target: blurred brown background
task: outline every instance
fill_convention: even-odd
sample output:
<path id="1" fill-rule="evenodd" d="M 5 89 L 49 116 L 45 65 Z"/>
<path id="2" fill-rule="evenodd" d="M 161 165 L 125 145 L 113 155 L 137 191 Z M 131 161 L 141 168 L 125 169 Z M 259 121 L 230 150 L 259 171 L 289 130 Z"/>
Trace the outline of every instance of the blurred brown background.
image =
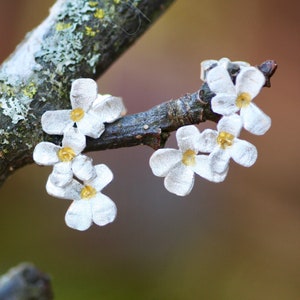
<path id="1" fill-rule="evenodd" d="M 130 113 L 146 110 L 156 104 L 198 89 L 201 83 L 199 77 L 199 62 L 205 59 L 227 57 L 233 60 L 244 60 L 256 65 L 268 59 L 276 59 L 279 67 L 272 81 L 272 88 L 263 90 L 255 102 L 273 119 L 272 127 L 266 135 L 258 137 L 243 133 L 242 137 L 252 142 L 258 149 L 259 157 L 254 167 L 247 169 L 232 163 L 228 178 L 222 184 L 214 184 L 198 178 L 191 194 L 184 199 L 168 193 L 163 186 L 163 179 L 153 176 L 147 161 L 153 151 L 145 147 L 122 149 L 92 154 L 96 163 L 106 163 L 114 172 L 115 180 L 104 190 L 118 205 L 118 216 L 115 222 L 103 228 L 94 226 L 86 232 L 75 232 L 64 225 L 64 214 L 70 202 L 49 197 L 45 191 L 44 186 L 51 169 L 31 165 L 20 170 L 0 189 L 0 274 L 22 261 L 30 261 L 52 275 L 56 299 L 99 299 L 112 300 L 121 299 L 166 300 L 223 299 L 263 300 L 300 299 L 300 247 L 299 116 L 299 40 L 299 1 L 293 0 L 228 0 L 177 0 L 167 13 L 128 51 L 121 57 L 99 81 L 99 92 L 122 96 Z M 0 52 L 2 61 L 11 53 L 26 33 L 42 21 L 54 1 L 24 0 L 18 2 L 0 0 Z M 204 124 L 199 127 L 204 128 L 211 124 Z"/>

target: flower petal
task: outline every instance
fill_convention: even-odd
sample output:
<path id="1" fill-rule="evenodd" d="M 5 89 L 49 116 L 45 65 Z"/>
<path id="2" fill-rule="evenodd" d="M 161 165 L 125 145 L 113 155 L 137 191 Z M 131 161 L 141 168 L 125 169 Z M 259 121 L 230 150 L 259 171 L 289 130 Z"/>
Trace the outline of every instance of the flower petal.
<path id="1" fill-rule="evenodd" d="M 236 95 L 234 94 L 226 94 L 220 93 L 213 97 L 211 101 L 211 107 L 214 112 L 223 115 L 229 115 L 233 114 L 239 110 L 239 109 L 236 105 Z"/>
<path id="2" fill-rule="evenodd" d="M 235 96 L 236 92 L 235 87 L 228 72 L 225 68 L 221 66 L 217 66 L 209 71 L 207 75 L 207 82 L 209 87 L 211 91 L 217 94 L 219 93 L 228 94 L 234 94 Z"/>
<path id="3" fill-rule="evenodd" d="M 93 104 L 93 105 L 91 109 L 95 115 L 96 113 L 98 117 L 104 123 L 109 123 L 113 122 L 122 116 L 126 111 L 122 98 L 116 97 L 109 95 L 99 95 Z"/>
<path id="4" fill-rule="evenodd" d="M 215 65 L 216 67 L 217 63 L 217 60 L 205 60 L 201 62 L 200 67 L 200 78 L 203 82 L 204 81 L 206 80 L 207 72 Z"/>
<path id="5" fill-rule="evenodd" d="M 257 150 L 255 146 L 248 142 L 243 140 L 237 139 L 235 139 L 235 142 L 229 151 L 232 158 L 235 162 L 245 167 L 249 167 L 253 165 L 255 162 L 257 158 Z"/>
<path id="6" fill-rule="evenodd" d="M 83 155 L 79 155 L 73 159 L 72 164 L 72 169 L 74 173 L 74 174 L 79 180 L 86 181 L 90 180 L 94 177 L 96 176 L 96 171 L 92 163 L 93 161 L 90 157 Z"/>
<path id="7" fill-rule="evenodd" d="M 56 186 L 52 181 L 51 178 L 51 174 L 48 178 L 46 185 L 46 189 L 48 194 L 54 197 L 60 198 L 62 199 L 77 200 L 81 199 L 80 196 L 81 188 L 82 190 L 82 185 L 77 181 L 73 179 L 70 183 L 63 187 Z"/>
<path id="8" fill-rule="evenodd" d="M 72 84 L 70 93 L 70 97 L 72 108 L 81 108 L 85 111 L 87 111 L 97 97 L 97 84 L 93 79 L 87 78 L 82 78 L 75 80 Z"/>
<path id="9" fill-rule="evenodd" d="M 86 138 L 77 128 L 71 127 L 65 131 L 64 136 L 62 142 L 62 146 L 65 147 L 69 147 L 73 149 L 76 154 L 78 154 L 82 152 L 86 146 Z"/>
<path id="10" fill-rule="evenodd" d="M 115 218 L 117 213 L 117 208 L 115 204 L 110 198 L 105 195 L 101 193 L 97 193 L 97 194 L 94 198 L 90 199 L 91 203 L 92 211 L 92 218 L 94 223 L 100 226 L 103 226 L 114 221 Z"/>
<path id="11" fill-rule="evenodd" d="M 267 115 L 259 108 L 253 103 L 249 103 L 251 104 L 247 107 L 241 109 L 240 114 L 243 122 L 244 128 L 253 134 L 258 135 L 262 135 L 267 131 L 268 131 L 271 126 L 271 118 Z"/>
<path id="12" fill-rule="evenodd" d="M 79 131 L 86 136 L 88 136 L 94 138 L 99 138 L 102 133 L 104 132 L 105 128 L 105 127 L 101 119 L 95 114 L 89 111 L 85 113 L 84 117 L 78 122 L 77 121 L 77 126 Z"/>
<path id="13" fill-rule="evenodd" d="M 113 174 L 109 167 L 104 164 L 99 164 L 94 167 L 96 172 L 97 176 L 86 182 L 85 183 L 94 187 L 98 192 L 100 191 L 111 182 L 113 178 Z"/>
<path id="14" fill-rule="evenodd" d="M 214 172 L 212 168 L 211 159 L 209 156 L 205 155 L 199 155 L 197 156 L 196 157 L 196 165 L 192 167 L 193 171 L 200 176 L 212 182 L 223 182 L 226 177 L 228 172 L 228 168 L 224 168 L 226 169 L 221 173 Z"/>
<path id="15" fill-rule="evenodd" d="M 37 144 L 33 152 L 33 158 L 36 163 L 42 165 L 46 165 L 48 166 L 53 165 L 58 162 L 59 162 L 59 157 L 58 159 L 57 153 L 60 148 L 60 147 L 52 143 L 48 142 L 42 142 L 38 144 Z"/>
<path id="16" fill-rule="evenodd" d="M 149 161 L 150 167 L 152 171 L 155 176 L 164 177 L 165 177 L 174 166 L 182 160 L 182 155 L 181 151 L 174 149 L 167 148 L 165 149 L 159 149 L 154 152 L 151 156 Z"/>
<path id="17" fill-rule="evenodd" d="M 73 201 L 66 213 L 65 217 L 65 221 L 67 225 L 71 228 L 82 231 L 86 230 L 91 226 L 92 222 L 92 213 L 91 204 L 89 200 L 76 200 L 78 201 Z"/>
<path id="18" fill-rule="evenodd" d="M 165 188 L 170 192 L 175 194 L 179 196 L 184 196 L 189 194 L 193 187 L 194 183 L 194 171 L 190 168 L 185 166 L 181 163 L 179 163 L 169 172 L 164 181 Z"/>
<path id="19" fill-rule="evenodd" d="M 221 177 L 223 175 L 221 174 L 227 173 L 229 165 L 230 158 L 230 154 L 227 150 L 219 149 L 214 150 L 209 156 L 209 160 L 211 167 L 212 172 L 220 174 Z"/>
<path id="20" fill-rule="evenodd" d="M 58 162 L 60 163 L 56 163 L 53 167 L 53 170 L 51 174 L 50 175 L 50 179 L 51 181 L 55 186 L 62 187 L 71 182 L 71 181 L 73 177 L 73 173 L 71 167 L 71 162 Z"/>
<path id="21" fill-rule="evenodd" d="M 244 92 L 246 92 L 250 94 L 252 99 L 257 96 L 265 82 L 265 78 L 262 72 L 257 69 L 258 68 L 252 67 L 244 67 L 246 68 L 242 68 L 236 79 L 236 86 L 237 92 L 238 94 Z"/>
<path id="22" fill-rule="evenodd" d="M 199 149 L 200 151 L 205 153 L 209 153 L 213 151 L 214 148 L 218 146 L 217 141 L 218 132 L 216 130 L 210 129 L 205 129 L 200 135 L 198 143 L 199 145 Z"/>
<path id="23" fill-rule="evenodd" d="M 189 149 L 194 151 L 198 154 L 198 143 L 200 135 L 200 133 L 197 127 L 193 125 L 187 125 L 189 126 L 184 126 L 179 128 L 176 132 L 176 137 L 178 146 L 181 151 L 184 152 Z"/>
<path id="24" fill-rule="evenodd" d="M 228 58 L 224 57 L 222 58 L 218 61 L 218 66 L 222 66 L 223 68 L 228 69 L 228 68 L 232 63 Z"/>
<path id="25" fill-rule="evenodd" d="M 235 137 L 239 136 L 240 132 L 242 128 L 242 120 L 240 116 L 236 114 L 232 114 L 234 115 L 226 116 L 222 117 L 218 123 L 217 126 L 218 131 L 221 132 L 226 132 L 231 134 L 235 136 Z"/>
<path id="26" fill-rule="evenodd" d="M 73 122 L 70 118 L 70 114 L 71 110 L 57 110 L 55 111 L 47 111 L 42 115 L 41 122 L 43 131 L 49 134 L 53 134 L 62 135 L 66 129 L 67 128 L 72 126 Z"/>

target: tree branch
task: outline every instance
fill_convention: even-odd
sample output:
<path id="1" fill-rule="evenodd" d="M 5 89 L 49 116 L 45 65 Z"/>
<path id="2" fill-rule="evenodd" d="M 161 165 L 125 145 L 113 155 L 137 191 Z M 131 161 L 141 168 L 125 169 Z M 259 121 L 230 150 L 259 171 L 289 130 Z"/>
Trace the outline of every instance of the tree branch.
<path id="1" fill-rule="evenodd" d="M 7 273 L 0 277 L 0 299 L 3 300 L 49 300 L 53 299 L 53 295 L 50 281 L 49 276 L 43 273 L 37 269 L 34 265 L 27 263 L 23 263 L 9 270 Z"/>
<path id="2" fill-rule="evenodd" d="M 16 50 L 0 68 L 0 185 L 16 169 L 32 161 L 32 152 L 36 144 L 45 138 L 40 123 L 40 117 L 47 110 L 61 109 L 69 106 L 69 92 L 72 80 L 82 77 L 97 78 L 128 48 L 133 44 L 168 7 L 175 0 L 133 0 L 129 2 L 124 0 L 58 0 L 51 10 L 48 18 L 25 38 Z"/>
<path id="3" fill-rule="evenodd" d="M 125 116 L 111 124 L 106 124 L 105 132 L 97 139 L 87 138 L 87 144 L 86 151 L 97 151 L 125 147 L 144 145 L 150 146 L 151 148 L 156 149 L 163 147 L 171 133 L 182 126 L 194 124 L 198 124 L 202 122 L 208 121 L 218 122 L 221 116 L 213 112 L 210 105 L 211 100 L 214 95 L 209 89 L 205 82 L 199 90 L 191 94 L 187 94 L 175 100 L 171 100 L 163 103 L 152 108 L 147 111 Z M 266 80 L 265 87 L 271 87 L 270 80 L 277 68 L 276 62 L 269 60 L 257 66 L 265 76 Z M 57 144 L 61 143 L 61 137 L 48 136 L 47 139 Z"/>

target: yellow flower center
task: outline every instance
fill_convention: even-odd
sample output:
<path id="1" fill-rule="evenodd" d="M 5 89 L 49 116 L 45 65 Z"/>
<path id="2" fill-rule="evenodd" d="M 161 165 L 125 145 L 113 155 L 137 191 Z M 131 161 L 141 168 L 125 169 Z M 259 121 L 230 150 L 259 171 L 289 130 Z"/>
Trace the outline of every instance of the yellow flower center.
<path id="1" fill-rule="evenodd" d="M 57 155 L 60 160 L 60 161 L 64 162 L 68 162 L 72 160 L 76 155 L 76 154 L 72 148 L 68 147 L 64 147 L 62 148 L 58 151 Z"/>
<path id="2" fill-rule="evenodd" d="M 227 132 L 220 132 L 217 138 L 217 142 L 220 146 L 223 149 L 228 148 L 226 147 L 232 146 L 234 137 L 235 136 Z"/>
<path id="3" fill-rule="evenodd" d="M 70 114 L 70 117 L 73 122 L 77 122 L 81 120 L 84 116 L 85 113 L 83 109 L 81 108 L 76 108 L 72 110 Z"/>
<path id="4" fill-rule="evenodd" d="M 182 163 L 187 166 L 192 166 L 196 164 L 196 155 L 195 151 L 194 151 L 190 149 L 189 149 L 183 153 L 182 159 Z"/>
<path id="5" fill-rule="evenodd" d="M 238 108 L 240 108 L 247 107 L 250 103 L 252 99 L 250 94 L 245 92 L 243 92 L 239 94 L 236 100 L 236 104 Z"/>
<path id="6" fill-rule="evenodd" d="M 91 186 L 87 185 L 83 187 L 81 191 L 80 195 L 82 199 L 89 199 L 95 196 L 97 192 L 96 193 L 96 189 Z"/>

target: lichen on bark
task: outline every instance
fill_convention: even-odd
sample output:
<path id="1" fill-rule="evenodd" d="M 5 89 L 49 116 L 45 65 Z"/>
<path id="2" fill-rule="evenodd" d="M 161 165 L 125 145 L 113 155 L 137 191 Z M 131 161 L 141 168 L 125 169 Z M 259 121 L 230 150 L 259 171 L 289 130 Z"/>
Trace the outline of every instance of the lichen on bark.
<path id="1" fill-rule="evenodd" d="M 168 7 L 174 0 L 156 0 L 152 1 L 144 0 L 97 0 L 93 1 L 81 0 L 58 0 L 52 8 L 48 17 L 38 27 L 28 34 L 12 55 L 0 66 L 0 185 L 13 170 L 32 161 L 31 157 L 34 146 L 45 138 L 40 125 L 40 118 L 44 111 L 52 109 L 60 109 L 69 107 L 69 90 L 73 80 L 80 77 L 98 78 L 133 42 L 139 38 Z"/>

